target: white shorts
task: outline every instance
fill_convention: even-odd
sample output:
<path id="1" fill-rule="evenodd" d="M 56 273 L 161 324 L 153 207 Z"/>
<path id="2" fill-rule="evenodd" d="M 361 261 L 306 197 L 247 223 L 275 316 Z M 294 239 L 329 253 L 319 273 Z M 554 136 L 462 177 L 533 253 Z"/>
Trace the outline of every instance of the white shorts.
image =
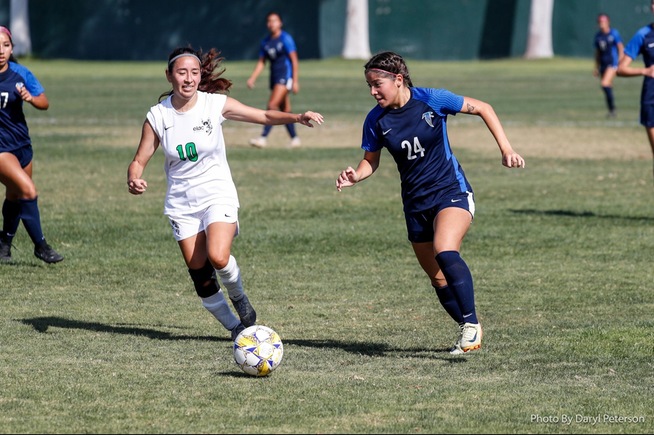
<path id="1" fill-rule="evenodd" d="M 176 241 L 184 240 L 206 230 L 209 225 L 215 222 L 237 223 L 237 225 L 235 237 L 239 233 L 238 217 L 238 207 L 234 206 L 217 204 L 218 205 L 212 205 L 205 209 L 194 213 L 175 215 L 167 215 L 173 231 L 173 235 Z"/>

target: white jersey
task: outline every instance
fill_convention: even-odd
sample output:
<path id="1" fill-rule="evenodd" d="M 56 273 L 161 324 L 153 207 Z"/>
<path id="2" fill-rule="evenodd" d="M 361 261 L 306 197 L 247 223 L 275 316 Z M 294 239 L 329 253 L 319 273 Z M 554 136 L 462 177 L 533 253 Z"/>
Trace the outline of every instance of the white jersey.
<path id="1" fill-rule="evenodd" d="M 147 115 L 147 119 L 158 137 L 165 156 L 165 169 L 168 185 L 163 214 L 169 216 L 196 212 L 214 204 L 239 206 L 237 193 L 226 157 L 226 151 L 222 125 L 225 120 L 222 113 L 227 97 L 221 94 L 211 94 L 198 91 L 196 105 L 188 112 L 179 112 L 172 107 L 171 96 L 151 108 Z"/>

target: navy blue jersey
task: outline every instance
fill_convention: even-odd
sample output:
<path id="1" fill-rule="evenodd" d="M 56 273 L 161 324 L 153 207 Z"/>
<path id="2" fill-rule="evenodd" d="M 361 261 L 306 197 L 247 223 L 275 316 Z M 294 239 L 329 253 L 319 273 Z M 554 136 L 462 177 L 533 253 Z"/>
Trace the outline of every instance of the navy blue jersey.
<path id="1" fill-rule="evenodd" d="M 273 38 L 269 34 L 261 43 L 259 56 L 270 62 L 270 79 L 271 87 L 276 83 L 286 84 L 287 81 L 293 78 L 292 64 L 290 59 L 289 54 L 296 51 L 296 46 L 294 41 L 289 33 L 282 31 L 279 37 Z"/>
<path id="2" fill-rule="evenodd" d="M 648 67 L 654 64 L 654 24 L 650 24 L 639 29 L 626 46 L 625 49 L 625 54 L 633 59 L 637 58 L 639 54 L 642 54 L 645 67 Z M 641 95 L 641 104 L 654 104 L 654 78 L 644 77 Z"/>
<path id="3" fill-rule="evenodd" d="M 459 163 L 452 152 L 447 133 L 447 116 L 456 114 L 462 110 L 464 98 L 444 89 L 420 88 L 410 88 L 411 98 L 403 107 L 396 109 L 385 109 L 377 106 L 370 111 L 364 123 L 362 143 L 362 149 L 373 152 L 386 148 L 395 160 L 400 176 L 404 212 L 419 212 L 434 206 L 441 198 L 473 191 Z"/>
<path id="4" fill-rule="evenodd" d="M 38 96 L 44 92 L 43 87 L 33 74 L 25 67 L 19 64 L 13 62 L 9 62 L 9 68 L 0 74 L 0 151 L 13 151 L 31 143 L 29 132 L 23 110 L 23 103 L 16 85 L 21 82 L 33 96 Z"/>
<path id="5" fill-rule="evenodd" d="M 602 70 L 610 66 L 614 67 L 618 67 L 619 55 L 618 44 L 623 42 L 619 33 L 616 29 L 610 29 L 608 33 L 604 33 L 601 31 L 597 32 L 594 39 L 594 45 L 599 55 L 599 65 Z"/>

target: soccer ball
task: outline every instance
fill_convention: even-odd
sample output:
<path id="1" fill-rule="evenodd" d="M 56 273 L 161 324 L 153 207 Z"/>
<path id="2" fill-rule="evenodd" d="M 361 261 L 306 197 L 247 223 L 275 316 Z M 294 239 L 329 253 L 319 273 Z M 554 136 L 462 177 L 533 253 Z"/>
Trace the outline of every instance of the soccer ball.
<path id="1" fill-rule="evenodd" d="M 233 351 L 235 363 L 246 373 L 253 376 L 265 376 L 269 374 L 277 368 L 281 362 L 283 357 L 283 344 L 278 334 L 271 328 L 261 325 L 254 325 L 245 329 L 238 335 L 234 341 Z"/>

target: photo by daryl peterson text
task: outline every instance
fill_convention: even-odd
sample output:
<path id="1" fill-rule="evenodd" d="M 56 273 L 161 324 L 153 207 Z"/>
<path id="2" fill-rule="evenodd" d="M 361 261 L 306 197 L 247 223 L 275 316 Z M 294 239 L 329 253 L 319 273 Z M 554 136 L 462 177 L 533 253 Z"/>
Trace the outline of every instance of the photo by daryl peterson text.
<path id="1" fill-rule="evenodd" d="M 591 425 L 602 424 L 639 424 L 645 422 L 645 416 L 626 416 L 610 414 L 599 414 L 595 415 L 573 414 L 548 415 L 531 414 L 530 419 L 531 423 L 544 424 L 562 424 L 566 425 L 577 424 L 587 424 Z"/>

